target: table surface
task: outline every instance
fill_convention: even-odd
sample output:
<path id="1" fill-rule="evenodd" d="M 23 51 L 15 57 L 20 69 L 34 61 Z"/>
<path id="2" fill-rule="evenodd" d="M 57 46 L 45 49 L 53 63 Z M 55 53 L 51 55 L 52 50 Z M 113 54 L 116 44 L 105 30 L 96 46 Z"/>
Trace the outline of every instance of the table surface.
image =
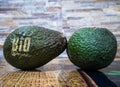
<path id="1" fill-rule="evenodd" d="M 27 71 L 23 71 L 15 68 L 8 64 L 4 59 L 5 58 L 0 58 L 0 87 L 120 87 L 120 58 L 115 58 L 111 65 L 106 68 L 102 69 L 98 71 L 85 71 L 81 70 L 77 67 L 72 64 L 69 60 L 68 58 L 56 58 L 52 60 L 52 61 L 41 67 L 36 69 L 37 70 Z"/>

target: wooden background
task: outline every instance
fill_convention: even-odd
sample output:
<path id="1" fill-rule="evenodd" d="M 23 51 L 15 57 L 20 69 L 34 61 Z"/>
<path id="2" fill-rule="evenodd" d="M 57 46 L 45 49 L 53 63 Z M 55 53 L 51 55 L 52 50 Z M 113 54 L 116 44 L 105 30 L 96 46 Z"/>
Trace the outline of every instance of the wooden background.
<path id="1" fill-rule="evenodd" d="M 120 0 L 0 0 L 0 47 L 2 47 L 5 40 L 6 36 L 16 28 L 20 26 L 31 25 L 36 25 L 45 27 L 50 28 L 54 30 L 57 30 L 64 33 L 68 40 L 70 36 L 71 36 L 73 32 L 81 27 L 86 27 L 90 26 L 103 27 L 107 28 L 111 31 L 113 32 L 117 39 L 118 43 L 118 50 L 117 57 L 120 57 Z M 65 51 L 61 56 L 65 57 L 66 55 Z M 2 51 L 0 51 L 1 52 L 0 54 L 2 55 Z"/>

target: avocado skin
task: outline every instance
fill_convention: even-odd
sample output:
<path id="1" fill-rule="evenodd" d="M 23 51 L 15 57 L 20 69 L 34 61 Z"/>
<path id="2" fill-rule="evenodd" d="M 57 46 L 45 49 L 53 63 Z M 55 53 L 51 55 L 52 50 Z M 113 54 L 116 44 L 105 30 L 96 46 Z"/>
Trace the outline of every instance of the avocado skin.
<path id="1" fill-rule="evenodd" d="M 64 51 L 66 47 L 67 41 L 65 36 L 63 36 L 63 34 L 57 31 L 51 30 L 46 28 L 35 26 L 23 26 L 18 28 L 14 31 L 11 33 L 10 33 L 5 42 L 4 45 L 3 49 L 4 55 L 5 58 L 8 63 L 17 68 L 25 70 L 29 70 L 37 68 L 44 65 L 56 57 Z M 12 46 L 14 42 L 15 37 L 18 37 L 19 39 L 18 44 L 17 42 L 18 49 L 15 51 L 12 50 L 13 47 Z M 27 38 L 27 36 L 30 40 L 28 41 L 30 41 L 28 44 L 27 39 L 25 43 L 25 38 Z M 29 44 L 29 51 L 25 51 L 22 49 L 26 49 L 28 47 Z M 20 43 L 22 43 L 22 47 L 21 45 L 20 47 Z M 18 41 L 16 39 L 16 41 L 15 43 Z M 13 45 L 15 46 L 17 45 Z M 21 47 L 21 49 L 19 48 Z M 26 48 L 25 47 L 26 45 Z"/>
<path id="2" fill-rule="evenodd" d="M 111 63 L 114 59 L 116 54 L 117 48 L 117 41 L 115 37 L 108 29 L 104 28 L 88 27 L 87 28 L 83 28 L 79 29 L 70 37 L 67 47 L 67 53 L 69 58 L 72 63 L 84 70 L 96 70 L 104 68 L 111 64 Z"/>

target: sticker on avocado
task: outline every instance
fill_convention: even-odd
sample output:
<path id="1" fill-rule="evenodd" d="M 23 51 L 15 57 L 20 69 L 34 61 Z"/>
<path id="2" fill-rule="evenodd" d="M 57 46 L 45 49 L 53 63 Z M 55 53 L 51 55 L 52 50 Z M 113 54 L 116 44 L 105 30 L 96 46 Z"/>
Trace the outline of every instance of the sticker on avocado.
<path id="1" fill-rule="evenodd" d="M 28 56 L 30 55 L 26 53 L 28 53 L 30 49 L 30 45 L 31 39 L 30 37 L 22 37 L 14 36 L 12 44 L 12 55 L 14 56 L 19 55 L 24 56 Z"/>

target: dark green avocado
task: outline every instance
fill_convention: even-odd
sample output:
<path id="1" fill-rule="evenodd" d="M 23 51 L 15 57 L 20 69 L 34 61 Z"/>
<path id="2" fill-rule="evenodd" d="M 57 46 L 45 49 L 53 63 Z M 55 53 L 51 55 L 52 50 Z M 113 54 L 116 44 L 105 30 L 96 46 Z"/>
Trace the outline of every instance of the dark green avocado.
<path id="1" fill-rule="evenodd" d="M 22 27 L 16 29 L 16 30 L 9 34 L 9 35 L 6 40 L 4 44 L 3 50 L 4 52 L 4 56 L 7 62 L 13 66 L 20 69 L 27 70 L 34 69 L 36 68 L 44 65 L 60 54 L 65 50 L 67 41 L 66 40 L 65 36 L 61 33 L 57 31 L 51 30 L 46 28 L 35 26 L 24 26 Z"/>
<path id="2" fill-rule="evenodd" d="M 96 70 L 107 67 L 107 66 L 111 64 L 111 63 L 114 59 L 116 54 L 117 46 L 117 42 L 115 37 L 108 29 L 104 28 L 97 28 L 93 27 L 89 27 L 87 28 L 83 28 L 79 29 L 70 37 L 67 47 L 67 53 L 71 62 L 82 69 L 87 70 Z"/>

